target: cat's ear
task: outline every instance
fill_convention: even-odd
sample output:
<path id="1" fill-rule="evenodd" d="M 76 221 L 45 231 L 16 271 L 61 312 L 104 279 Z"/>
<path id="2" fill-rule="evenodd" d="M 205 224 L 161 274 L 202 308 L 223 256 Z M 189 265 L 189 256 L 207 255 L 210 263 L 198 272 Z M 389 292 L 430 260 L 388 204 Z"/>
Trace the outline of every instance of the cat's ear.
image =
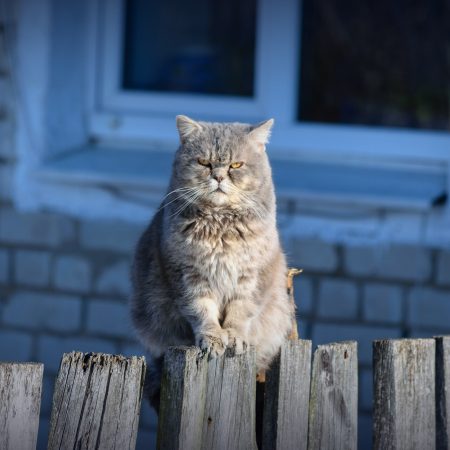
<path id="1" fill-rule="evenodd" d="M 271 130 L 274 123 L 274 119 L 270 119 L 260 123 L 253 126 L 248 136 L 260 147 L 264 149 L 265 144 L 267 144 L 269 140 L 271 134 Z"/>
<path id="2" fill-rule="evenodd" d="M 184 143 L 187 138 L 191 135 L 199 132 L 202 130 L 202 126 L 197 122 L 190 118 L 184 115 L 176 115 L 176 123 L 180 138 L 181 142 Z"/>

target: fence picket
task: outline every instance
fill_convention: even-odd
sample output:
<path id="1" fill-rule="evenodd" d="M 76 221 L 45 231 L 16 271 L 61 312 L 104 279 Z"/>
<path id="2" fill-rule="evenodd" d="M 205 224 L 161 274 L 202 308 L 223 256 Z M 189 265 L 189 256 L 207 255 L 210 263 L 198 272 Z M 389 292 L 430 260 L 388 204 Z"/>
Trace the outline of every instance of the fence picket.
<path id="1" fill-rule="evenodd" d="M 357 446 L 357 342 L 343 342 L 319 346 L 314 355 L 311 374 L 311 341 L 293 340 L 285 343 L 267 375 L 261 405 L 262 429 L 257 432 L 261 450 L 315 450 L 326 448 L 355 450 Z M 158 450 L 216 450 L 235 449 L 256 450 L 255 422 L 256 390 L 255 350 L 251 348 L 242 355 L 235 355 L 231 348 L 222 357 L 211 359 L 196 347 L 175 347 L 166 352 L 162 379 L 160 412 L 158 424 Z M 450 336 L 431 339 L 380 340 L 373 343 L 374 369 L 374 450 L 418 450 L 427 449 L 450 450 Z M 55 387 L 48 445 L 48 449 L 135 449 L 145 370 L 144 358 L 73 352 L 63 356 Z M 0 363 L 0 450 L 36 449 L 43 370 L 43 364 Z"/>
<path id="2" fill-rule="evenodd" d="M 41 397 L 43 370 L 43 364 L 29 363 L 0 363 L 0 449 L 5 450 L 34 450 L 36 446 L 38 430 Z"/>
<path id="3" fill-rule="evenodd" d="M 421 450 L 435 448 L 436 421 L 435 416 L 435 341 L 431 339 L 403 339 L 399 340 L 385 340 L 375 341 L 373 345 L 374 379 L 374 449 L 384 450 L 389 449 Z"/>
<path id="4" fill-rule="evenodd" d="M 289 340 L 282 346 L 280 354 L 272 364 L 271 368 L 267 373 L 266 378 L 263 429 L 262 446 L 263 450 L 295 450 L 307 450 L 308 420 L 308 415 L 310 387 L 311 353 L 311 341 L 301 340 Z"/>
<path id="5" fill-rule="evenodd" d="M 308 449 L 311 450 L 332 448 L 336 450 L 351 450 L 357 448 L 357 406 L 358 400 L 357 343 L 352 341 L 336 343 L 325 345 L 320 345 L 314 354 L 309 411 L 309 422 Z"/>
<path id="6" fill-rule="evenodd" d="M 145 359 L 141 357 L 127 358 L 120 356 L 92 353 L 84 354 L 77 351 L 63 355 L 54 393 L 48 445 L 48 449 L 73 449 L 77 448 L 90 449 L 134 449 L 136 441 L 145 369 Z"/>
<path id="7" fill-rule="evenodd" d="M 440 336 L 435 338 L 436 344 L 436 429 L 436 450 L 450 450 L 450 337 L 444 337 Z"/>
<path id="8" fill-rule="evenodd" d="M 196 449 L 200 448 L 204 413 L 207 367 L 207 359 L 196 347 L 175 347 L 168 350 L 165 355 L 161 391 L 160 409 L 158 425 L 158 441 L 157 448 L 161 450 L 171 450 Z"/>
<path id="9" fill-rule="evenodd" d="M 208 368 L 205 413 L 203 425 L 202 450 L 224 450 L 228 449 L 239 450 L 256 450 L 255 416 L 256 390 L 256 377 L 255 354 L 254 348 L 250 348 L 247 352 L 233 357 L 233 351 L 228 349 L 222 357 L 209 361 Z"/>

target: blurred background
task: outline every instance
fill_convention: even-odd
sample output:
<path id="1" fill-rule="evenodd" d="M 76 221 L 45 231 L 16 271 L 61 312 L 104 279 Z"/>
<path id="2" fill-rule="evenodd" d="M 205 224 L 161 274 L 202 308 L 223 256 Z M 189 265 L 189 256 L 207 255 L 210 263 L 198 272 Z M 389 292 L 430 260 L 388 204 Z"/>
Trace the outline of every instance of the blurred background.
<path id="1" fill-rule="evenodd" d="M 360 449 L 371 448 L 371 343 L 373 339 L 428 336 L 450 333 L 450 214 L 448 202 L 450 147 L 450 5 L 448 0 L 317 0 L 190 0 L 0 0 L 0 361 L 43 361 L 45 369 L 39 448 L 45 448 L 54 379 L 62 353 L 75 350 L 142 355 L 128 320 L 129 266 L 135 243 L 164 195 L 177 142 L 174 115 L 183 113 L 200 120 L 257 122 L 274 116 L 275 126 L 269 151 L 277 191 L 279 227 L 290 265 L 305 269 L 295 284 L 300 336 L 317 344 L 346 339 L 358 340 L 360 368 Z M 151 449 L 155 441 L 155 416 L 144 404 L 138 446 Z"/>

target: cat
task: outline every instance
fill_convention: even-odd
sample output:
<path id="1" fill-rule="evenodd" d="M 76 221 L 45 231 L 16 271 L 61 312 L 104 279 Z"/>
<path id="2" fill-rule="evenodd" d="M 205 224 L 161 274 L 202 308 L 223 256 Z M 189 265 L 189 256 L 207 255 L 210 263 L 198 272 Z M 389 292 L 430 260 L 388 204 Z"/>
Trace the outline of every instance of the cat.
<path id="1" fill-rule="evenodd" d="M 131 316 L 139 338 L 152 357 L 149 366 L 149 397 L 154 396 L 158 389 L 163 354 L 169 346 L 197 345 L 213 358 L 223 354 L 227 346 L 233 346 L 238 355 L 249 345 L 255 346 L 257 370 L 266 369 L 291 331 L 294 315 L 294 306 L 288 299 L 286 284 L 287 267 L 276 226 L 276 205 L 270 165 L 265 149 L 273 123 L 273 119 L 254 125 L 238 123 L 215 123 L 195 121 L 185 116 L 177 116 L 176 121 L 180 139 L 180 146 L 175 156 L 168 193 L 137 245 L 132 268 L 133 294 L 131 300 Z"/>

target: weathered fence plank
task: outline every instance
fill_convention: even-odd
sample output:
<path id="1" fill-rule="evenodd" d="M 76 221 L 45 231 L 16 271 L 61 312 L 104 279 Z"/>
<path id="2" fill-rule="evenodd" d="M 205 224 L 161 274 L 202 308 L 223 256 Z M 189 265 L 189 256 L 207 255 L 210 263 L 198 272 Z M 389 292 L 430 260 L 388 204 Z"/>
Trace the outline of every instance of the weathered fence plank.
<path id="1" fill-rule="evenodd" d="M 450 337 L 435 337 L 436 345 L 436 446 L 437 450 L 450 450 Z"/>
<path id="2" fill-rule="evenodd" d="M 72 352 L 63 356 L 55 387 L 48 444 L 48 449 L 134 449 L 136 441 L 145 369 L 145 359 L 141 357 L 126 358 L 121 356 L 91 353 Z"/>
<path id="3" fill-rule="evenodd" d="M 375 341 L 373 345 L 374 379 L 374 449 L 384 450 L 395 449 L 421 450 L 435 448 L 436 419 L 435 414 L 435 341 L 431 339 L 404 339 L 400 340 L 385 340 Z"/>
<path id="4" fill-rule="evenodd" d="M 262 450 L 307 450 L 309 397 L 310 391 L 311 349 L 311 341 L 301 340 L 290 340 L 282 346 L 280 354 L 272 364 L 271 369 L 267 372 L 266 379 L 263 425 Z"/>
<path id="5" fill-rule="evenodd" d="M 314 355 L 309 411 L 308 450 L 320 449 L 351 450 L 357 448 L 357 407 L 358 399 L 357 342 L 350 341 L 319 346 Z"/>
<path id="6" fill-rule="evenodd" d="M 207 450 L 249 450 L 256 449 L 255 422 L 256 380 L 255 351 L 250 349 L 242 355 L 233 356 L 233 351 L 228 349 L 222 357 L 209 361 L 208 366 L 205 412 L 203 424 L 202 449 Z"/>
<path id="7" fill-rule="evenodd" d="M 200 449 L 201 444 L 206 388 L 207 364 L 207 358 L 197 347 L 177 347 L 169 349 L 165 355 L 161 389 L 160 411 L 159 416 L 157 449 L 164 450 Z"/>
<path id="8" fill-rule="evenodd" d="M 34 450 L 36 446 L 39 422 L 39 417 L 41 398 L 43 368 L 43 364 L 27 363 L 0 363 L 0 449 L 5 450 Z"/>

